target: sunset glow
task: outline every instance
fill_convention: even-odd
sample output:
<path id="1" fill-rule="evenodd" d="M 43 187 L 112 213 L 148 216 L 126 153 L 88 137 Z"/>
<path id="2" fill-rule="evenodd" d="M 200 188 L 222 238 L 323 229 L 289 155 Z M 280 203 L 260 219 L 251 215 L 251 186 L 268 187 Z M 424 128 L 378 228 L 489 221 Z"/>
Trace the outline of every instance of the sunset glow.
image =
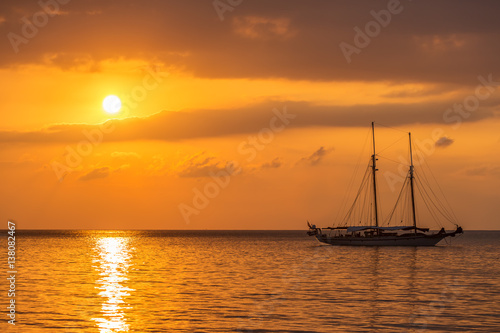
<path id="1" fill-rule="evenodd" d="M 365 144 L 366 134 L 372 120 L 381 125 L 378 129 L 381 150 L 400 139 L 400 133 L 411 131 L 465 229 L 498 229 L 497 197 L 500 186 L 499 83 L 496 30 L 497 18 L 477 4 L 452 3 L 457 21 L 437 19 L 449 9 L 445 4 L 434 5 L 430 19 L 428 4 L 404 1 L 392 11 L 390 23 L 384 27 L 369 13 L 389 10 L 386 3 L 343 7 L 337 2 L 309 2 L 292 1 L 271 7 L 265 2 L 246 2 L 229 10 L 216 10 L 210 2 L 198 5 L 165 2 L 153 8 L 135 3 L 67 2 L 32 36 L 24 37 L 22 17 L 30 19 L 42 8 L 35 2 L 21 2 L 0 12 L 0 29 L 4 35 L 0 60 L 1 90 L 0 168 L 3 187 L 0 197 L 2 218 L 16 217 L 30 228 L 276 229 L 303 229 L 308 218 L 319 224 L 329 223 L 342 208 L 346 187 Z M 391 193 L 381 204 L 388 211 L 397 197 L 383 172 L 397 172 L 398 164 L 380 159 L 380 188 Z M 396 161 L 406 154 L 404 142 L 380 153 Z M 366 35 L 371 41 L 363 40 L 367 24 L 375 30 Z M 471 11 L 478 13 L 468 26 Z"/>
<path id="2" fill-rule="evenodd" d="M 305 0 L 211 0 L 207 1 L 157 0 L 10 0 L 0 4 L 0 223 L 3 237 L 0 287 L 3 315 L 2 332 L 176 332 L 180 333 L 263 332 L 343 333 L 348 332 L 499 332 L 500 248 L 500 2 L 496 0 L 367 0 L 345 1 Z"/>
<path id="3" fill-rule="evenodd" d="M 122 106 L 121 101 L 118 96 L 112 95 L 108 95 L 103 101 L 103 108 L 107 113 L 114 114 L 119 112 Z"/>

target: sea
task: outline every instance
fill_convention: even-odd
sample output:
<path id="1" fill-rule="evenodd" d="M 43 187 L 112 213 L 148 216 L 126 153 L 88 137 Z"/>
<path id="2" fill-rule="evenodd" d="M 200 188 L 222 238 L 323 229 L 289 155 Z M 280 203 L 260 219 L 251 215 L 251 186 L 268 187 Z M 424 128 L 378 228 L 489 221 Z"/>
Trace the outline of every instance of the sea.
<path id="1" fill-rule="evenodd" d="M 6 230 L 0 238 L 3 256 L 0 265 L 1 332 L 260 332 L 305 332 L 309 333 L 352 332 L 500 332 L 500 231 L 469 231 L 435 247 L 350 247 L 322 245 L 303 231 L 65 231 L 17 230 L 15 236 L 15 274 L 8 273 Z M 15 299 L 15 325 L 9 324 L 10 299 Z M 7 279 L 15 275 L 15 297 L 8 296 L 12 280 Z"/>

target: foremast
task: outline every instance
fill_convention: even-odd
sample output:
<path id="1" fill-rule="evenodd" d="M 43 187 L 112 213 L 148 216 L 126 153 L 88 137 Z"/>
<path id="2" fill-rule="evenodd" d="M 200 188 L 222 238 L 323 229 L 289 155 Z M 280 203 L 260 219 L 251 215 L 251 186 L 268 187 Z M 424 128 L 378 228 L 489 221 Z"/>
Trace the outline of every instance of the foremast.
<path id="1" fill-rule="evenodd" d="M 414 169 L 412 153 L 412 151 L 411 132 L 409 132 L 409 140 L 410 150 L 409 148 L 410 154 L 410 166 L 409 175 L 410 179 L 411 197 L 413 223 L 415 235 L 417 232 L 416 214 L 415 205 L 414 184 Z"/>
<path id="2" fill-rule="evenodd" d="M 375 222 L 375 226 L 377 227 L 379 226 L 378 219 L 378 212 L 377 197 L 376 176 L 376 170 L 377 172 L 376 166 L 376 162 L 375 141 L 374 126 L 374 122 L 372 122 L 373 147 L 372 164 L 372 169 L 374 200 L 374 206 Z M 379 231 L 377 228 L 377 233 L 379 233 Z"/>

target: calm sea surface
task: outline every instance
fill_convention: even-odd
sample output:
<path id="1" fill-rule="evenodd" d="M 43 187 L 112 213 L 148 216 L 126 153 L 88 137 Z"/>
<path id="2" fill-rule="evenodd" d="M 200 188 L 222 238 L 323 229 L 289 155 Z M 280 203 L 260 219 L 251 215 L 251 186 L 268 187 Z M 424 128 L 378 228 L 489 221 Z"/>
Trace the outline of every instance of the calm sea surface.
<path id="1" fill-rule="evenodd" d="M 302 231 L 189 231 L 16 231 L 17 259 L 16 289 L 17 321 L 15 328 L 7 323 L 7 282 L 6 237 L 0 237 L 3 256 L 0 266 L 3 276 L 0 281 L 2 316 L 0 331 L 31 332 L 316 332 L 500 332 L 500 232 L 467 232 L 449 245 L 427 248 L 379 247 L 335 247 L 320 244 Z"/>

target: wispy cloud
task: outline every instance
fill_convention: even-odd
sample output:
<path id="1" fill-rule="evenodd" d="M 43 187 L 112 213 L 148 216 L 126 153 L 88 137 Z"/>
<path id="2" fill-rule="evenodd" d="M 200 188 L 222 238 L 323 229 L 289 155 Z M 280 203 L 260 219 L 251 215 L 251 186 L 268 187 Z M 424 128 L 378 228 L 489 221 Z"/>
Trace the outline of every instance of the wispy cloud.
<path id="1" fill-rule="evenodd" d="M 120 159 L 130 159 L 128 158 L 140 159 L 141 157 L 138 153 L 134 152 L 122 152 L 116 151 L 111 153 L 111 157 L 113 158 Z"/>
<path id="2" fill-rule="evenodd" d="M 264 163 L 259 167 L 263 169 L 276 168 L 280 168 L 283 164 L 283 163 L 279 157 L 277 157 L 272 160 L 272 161 Z"/>
<path id="3" fill-rule="evenodd" d="M 327 154 L 328 154 L 334 150 L 333 148 L 326 148 L 322 146 L 317 150 L 315 151 L 310 155 L 301 159 L 298 163 L 300 164 L 304 163 L 308 165 L 315 166 L 321 163 Z"/>
<path id="4" fill-rule="evenodd" d="M 464 170 L 464 173 L 469 176 L 491 176 L 500 177 L 500 165 L 484 165 L 480 166 L 474 167 Z"/>
<path id="5" fill-rule="evenodd" d="M 109 176 L 112 170 L 108 167 L 100 167 L 102 168 L 97 168 L 92 170 L 79 178 L 79 180 L 84 181 L 88 181 L 96 179 L 105 178 Z"/>
<path id="6" fill-rule="evenodd" d="M 181 177 L 190 177 L 194 178 L 209 177 L 216 175 L 221 171 L 230 169 L 231 162 L 227 162 L 217 161 L 215 157 L 211 156 L 208 156 L 203 152 L 190 157 L 179 165 L 180 170 L 177 174 Z"/>
<path id="7" fill-rule="evenodd" d="M 454 142 L 454 140 L 450 138 L 446 137 L 441 137 L 435 142 L 435 146 L 438 147 L 442 148 L 447 147 L 453 144 Z"/>
<path id="8" fill-rule="evenodd" d="M 294 34 L 290 28 L 290 18 L 271 18 L 255 16 L 247 16 L 245 17 L 235 17 L 233 20 L 233 24 L 235 33 L 241 36 L 252 39 L 260 39 L 264 40 L 289 38 L 293 36 Z"/>

